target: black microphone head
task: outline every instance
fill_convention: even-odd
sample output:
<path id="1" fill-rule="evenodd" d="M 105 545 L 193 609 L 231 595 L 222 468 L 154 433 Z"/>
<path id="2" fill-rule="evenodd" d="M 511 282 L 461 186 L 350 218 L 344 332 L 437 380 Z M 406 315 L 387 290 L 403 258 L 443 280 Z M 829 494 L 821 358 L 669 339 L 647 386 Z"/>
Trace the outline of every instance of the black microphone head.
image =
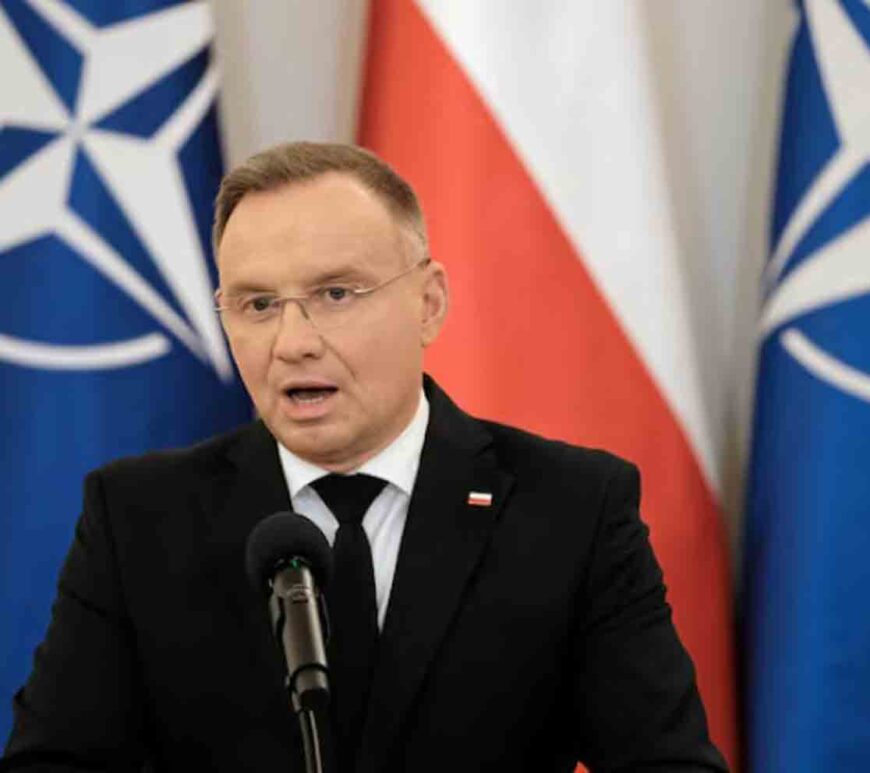
<path id="1" fill-rule="evenodd" d="M 276 513 L 259 522 L 249 535 L 246 546 L 246 569 L 251 586 L 259 593 L 268 593 L 270 580 L 277 566 L 283 561 L 295 558 L 301 559 L 308 567 L 321 591 L 328 585 L 332 572 L 332 551 L 322 531 L 310 519 L 290 511 Z"/>

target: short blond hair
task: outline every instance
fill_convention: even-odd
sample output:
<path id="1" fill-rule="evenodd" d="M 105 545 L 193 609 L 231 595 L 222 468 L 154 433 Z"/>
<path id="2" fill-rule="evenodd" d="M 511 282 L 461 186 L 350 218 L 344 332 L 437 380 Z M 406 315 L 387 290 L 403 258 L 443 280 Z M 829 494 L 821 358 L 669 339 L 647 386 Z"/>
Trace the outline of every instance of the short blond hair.
<path id="1" fill-rule="evenodd" d="M 300 141 L 282 144 L 269 148 L 251 157 L 228 173 L 222 180 L 215 202 L 215 213 L 212 234 L 213 246 L 216 254 L 227 223 L 236 206 L 250 192 L 273 190 L 284 185 L 305 182 L 331 172 L 345 173 L 355 178 L 379 197 L 401 224 L 409 227 L 420 239 L 424 252 L 428 253 L 428 240 L 423 213 L 413 188 L 387 164 L 371 152 L 357 146 L 337 143 L 321 143 Z"/>

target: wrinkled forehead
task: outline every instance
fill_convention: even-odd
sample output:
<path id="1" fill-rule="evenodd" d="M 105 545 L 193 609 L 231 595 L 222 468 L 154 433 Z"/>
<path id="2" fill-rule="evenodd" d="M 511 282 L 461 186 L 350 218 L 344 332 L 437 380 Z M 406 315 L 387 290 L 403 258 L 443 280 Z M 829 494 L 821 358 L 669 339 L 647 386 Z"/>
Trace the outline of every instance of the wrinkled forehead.
<path id="1" fill-rule="evenodd" d="M 291 184 L 265 191 L 250 192 L 241 199 L 228 220 L 218 250 L 217 261 L 222 284 L 239 279 L 250 281 L 258 276 L 270 281 L 310 281 L 314 276 L 347 268 L 370 273 L 375 279 L 380 273 L 394 271 L 406 265 L 412 257 L 414 238 L 408 226 L 402 225 L 378 195 L 349 175 L 329 173 L 309 181 Z"/>

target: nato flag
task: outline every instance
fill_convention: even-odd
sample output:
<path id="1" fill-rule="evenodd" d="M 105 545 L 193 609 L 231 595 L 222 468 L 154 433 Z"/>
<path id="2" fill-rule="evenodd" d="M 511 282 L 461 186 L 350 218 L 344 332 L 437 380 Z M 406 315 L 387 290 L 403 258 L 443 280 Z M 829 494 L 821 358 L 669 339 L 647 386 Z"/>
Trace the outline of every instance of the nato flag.
<path id="1" fill-rule="evenodd" d="M 750 766 L 754 771 L 870 771 L 870 6 L 863 0 L 806 0 L 795 5 L 798 17 L 786 84 L 770 258 L 766 267 L 746 544 L 747 705 Z"/>
<path id="2" fill-rule="evenodd" d="M 221 172 L 215 103 L 217 79 L 209 48 L 213 32 L 207 4 L 156 0 L 32 2 L 0 0 L 0 361 L 0 628 L 0 740 L 7 736 L 11 722 L 11 697 L 28 674 L 33 650 L 44 633 L 59 566 L 71 540 L 84 472 L 114 457 L 188 443 L 248 419 L 251 411 L 234 371 L 212 304 L 214 276 L 209 244 L 210 210 Z"/>

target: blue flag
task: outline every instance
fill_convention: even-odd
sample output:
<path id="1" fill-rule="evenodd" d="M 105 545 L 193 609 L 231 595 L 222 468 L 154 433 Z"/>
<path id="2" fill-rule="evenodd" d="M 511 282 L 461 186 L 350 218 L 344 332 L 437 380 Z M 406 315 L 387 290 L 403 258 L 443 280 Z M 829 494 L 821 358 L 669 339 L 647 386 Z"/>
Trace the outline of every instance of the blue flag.
<path id="1" fill-rule="evenodd" d="M 216 108 L 217 74 L 209 52 L 213 31 L 207 4 L 159 0 L 31 2 L 0 0 L 0 420 L 0 745 L 11 727 L 10 700 L 29 672 L 33 649 L 44 633 L 60 564 L 70 543 L 80 504 L 83 473 L 117 456 L 188 443 L 248 419 L 251 411 L 231 362 L 213 307 L 214 272 L 209 241 L 211 206 L 221 174 Z"/>
<path id="2" fill-rule="evenodd" d="M 749 759 L 752 771 L 870 771 L 870 6 L 863 0 L 807 0 L 796 4 L 798 16 L 787 76 L 769 260 L 765 269 L 758 382 L 747 518 L 745 604 Z"/>

